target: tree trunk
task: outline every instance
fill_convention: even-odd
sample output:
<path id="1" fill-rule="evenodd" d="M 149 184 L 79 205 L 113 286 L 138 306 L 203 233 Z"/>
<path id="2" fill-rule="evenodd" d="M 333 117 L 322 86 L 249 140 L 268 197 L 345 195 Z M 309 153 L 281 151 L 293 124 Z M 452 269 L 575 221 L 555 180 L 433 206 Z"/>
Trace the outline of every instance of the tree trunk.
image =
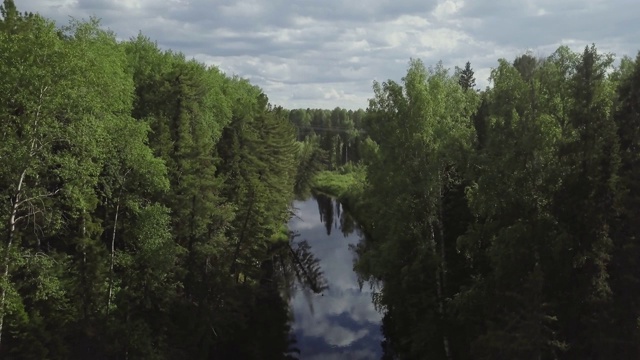
<path id="1" fill-rule="evenodd" d="M 108 293 L 107 316 L 108 318 L 112 299 L 113 286 L 114 278 L 114 266 L 115 246 L 116 234 L 117 230 L 117 226 L 119 211 L 119 201 L 118 199 L 114 219 L 114 223 L 113 227 L 111 244 L 110 265 L 110 275 Z"/>
<path id="2" fill-rule="evenodd" d="M 253 207 L 255 200 L 255 196 L 251 196 L 251 202 L 248 209 L 238 242 L 235 249 L 231 267 L 230 272 L 235 277 L 236 283 L 239 281 L 239 274 L 236 268 L 237 262 L 238 256 L 239 258 L 242 243 L 243 243 L 246 230 L 248 223 Z"/>
<path id="3" fill-rule="evenodd" d="M 6 305 L 6 293 L 9 280 L 9 272 L 10 268 L 9 263 L 10 252 L 14 239 L 18 221 L 21 219 L 17 217 L 20 205 L 30 199 L 21 200 L 21 195 L 27 170 L 28 169 L 24 169 L 20 176 L 16 192 L 13 198 L 9 223 L 9 230 L 7 238 L 7 243 L 4 256 L 4 267 L 2 276 L 2 291 L 0 295 L 0 348 L 1 350 L 2 337 Z M 48 88 L 48 85 L 41 88 L 33 124 L 34 129 L 38 128 L 39 119 L 44 95 Z M 36 137 L 34 136 L 31 140 L 29 156 L 33 158 L 37 149 L 36 146 Z"/>
<path id="4" fill-rule="evenodd" d="M 443 221 L 443 200 L 442 183 L 439 186 L 438 200 L 437 198 L 438 205 L 436 225 L 438 229 L 439 245 L 438 247 L 440 260 L 437 281 L 438 292 L 439 310 L 443 328 L 442 331 L 444 352 L 447 360 L 452 360 L 447 330 L 445 324 L 446 320 L 445 317 L 444 300 L 446 296 L 447 282 L 447 273 L 448 271 L 446 257 L 446 251 Z M 440 181 L 443 176 L 439 173 Z"/>
<path id="5" fill-rule="evenodd" d="M 18 208 L 20 203 L 20 197 L 26 173 L 26 168 L 22 173 L 19 180 L 17 190 L 15 196 L 13 197 L 11 213 L 9 223 L 9 230 L 6 249 L 5 248 L 4 261 L 4 266 L 2 282 L 2 291 L 0 297 L 0 349 L 1 345 L 3 327 L 6 307 L 6 293 L 9 281 L 9 263 L 10 251 L 14 238 L 18 220 L 17 217 Z"/>
<path id="6" fill-rule="evenodd" d="M 250 202 L 245 219 L 238 242 L 235 249 L 230 270 L 230 273 L 235 276 L 236 284 L 239 280 L 239 275 L 236 268 L 237 264 L 237 260 L 240 254 L 242 244 L 244 240 L 246 230 L 250 216 L 254 206 L 255 200 L 255 188 L 252 187 L 251 191 L 251 195 Z M 262 181 L 262 173 L 260 173 L 257 180 Z"/>
<path id="7" fill-rule="evenodd" d="M 82 257 L 81 276 L 81 283 L 82 289 L 86 290 L 87 284 L 86 267 L 87 261 L 87 257 L 86 246 L 84 242 L 86 238 L 86 212 L 83 211 L 82 226 L 82 251 L 83 259 Z M 88 306 L 87 291 L 83 297 L 83 322 L 88 318 Z"/>
<path id="8" fill-rule="evenodd" d="M 444 313 L 445 315 L 444 306 L 444 296 L 442 276 L 443 270 L 442 272 L 441 263 L 436 266 L 435 276 L 438 307 L 438 313 L 442 326 L 444 325 Z M 448 337 L 446 333 L 443 328 L 442 333 L 443 348 L 445 353 L 446 359 L 451 359 L 449 343 Z M 434 229 L 433 225 L 430 226 L 433 249 L 434 252 L 438 252 L 436 251 L 437 246 L 435 238 Z"/>

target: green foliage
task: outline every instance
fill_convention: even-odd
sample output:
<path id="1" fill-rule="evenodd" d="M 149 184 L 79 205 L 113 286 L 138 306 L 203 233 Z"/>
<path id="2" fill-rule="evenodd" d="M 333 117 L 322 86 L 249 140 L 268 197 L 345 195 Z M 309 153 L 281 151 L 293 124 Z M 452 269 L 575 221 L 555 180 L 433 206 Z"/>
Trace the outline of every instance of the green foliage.
<path id="1" fill-rule="evenodd" d="M 317 174 L 313 181 L 314 181 L 313 187 L 315 191 L 317 191 L 339 198 L 344 197 L 355 184 L 357 180 L 357 175 L 364 175 L 363 172 L 358 173 L 354 172 L 350 172 L 342 174 L 337 172 L 324 171 Z"/>
<path id="2" fill-rule="evenodd" d="M 312 173 L 320 168 L 327 170 L 334 170 L 346 165 L 360 164 L 363 160 L 362 149 L 363 141 L 367 138 L 363 126 L 364 110 L 354 111 L 336 108 L 332 110 L 312 109 L 295 109 L 288 113 L 289 121 L 297 128 L 297 139 L 310 148 L 302 149 L 309 152 L 305 159 L 312 158 L 315 165 L 309 170 L 307 166 L 301 168 L 301 175 L 310 174 L 303 179 L 308 180 L 313 177 Z"/>
<path id="3" fill-rule="evenodd" d="M 306 109 L 286 110 L 272 105 L 259 87 L 174 52 L 164 51 L 143 35 L 121 43 L 96 20 L 72 21 L 62 29 L 38 15 L 19 13 L 13 1 L 5 0 L 0 8 L 0 233 L 0 357 L 10 359 L 142 358 L 146 359 L 207 358 L 282 359 L 295 353 L 286 298 L 297 278 L 304 291 L 320 293 L 328 286 L 307 242 L 294 242 L 286 227 L 293 198 L 313 187 L 324 217 L 334 218 L 327 194 L 338 197 L 359 221 L 364 239 L 354 248 L 358 273 L 375 284 L 374 304 L 384 313 L 385 358 L 484 359 L 634 359 L 639 358 L 640 280 L 638 276 L 640 217 L 640 57 L 623 59 L 615 69 L 612 55 L 600 54 L 593 45 L 578 54 L 563 46 L 543 60 L 526 53 L 511 62 L 501 59 L 491 73 L 492 87 L 478 94 L 470 63 L 452 75 L 439 64 L 431 69 L 413 59 L 403 80 L 374 83 L 372 98 L 366 111 Z"/>
<path id="4" fill-rule="evenodd" d="M 376 281 L 380 287 L 373 300 L 384 311 L 385 355 L 390 358 L 492 359 L 502 358 L 573 359 L 637 358 L 637 280 L 631 267 L 638 262 L 635 229 L 637 211 L 634 180 L 638 123 L 637 61 L 623 60 L 619 69 L 612 69 L 613 57 L 599 54 L 591 45 L 580 55 L 563 46 L 545 60 L 525 54 L 511 63 L 501 59 L 491 75 L 492 87 L 478 96 L 470 92 L 455 92 L 441 67 L 428 71 L 418 62 L 412 62 L 402 84 L 391 81 L 375 84 L 366 127 L 373 141 L 370 151 L 366 186 L 355 212 L 364 228 L 365 240 L 357 246 L 357 269 L 363 278 Z"/>
<path id="5" fill-rule="evenodd" d="M 298 164 L 294 186 L 295 192 L 299 197 L 306 197 L 303 195 L 307 193 L 313 185 L 313 179 L 322 170 L 323 166 L 322 165 L 326 156 L 326 152 L 319 148 L 318 144 L 311 139 L 306 139 L 302 142 L 298 142 L 299 147 L 297 161 Z"/>
<path id="6" fill-rule="evenodd" d="M 429 325 L 442 322 L 449 316 L 446 303 L 450 290 L 453 270 L 448 267 L 455 263 L 455 237 L 465 227 L 444 230 L 444 226 L 450 216 L 458 216 L 457 209 L 453 215 L 447 211 L 450 193 L 459 183 L 459 172 L 464 169 L 473 134 L 469 118 L 477 101 L 473 92 L 467 92 L 459 86 L 457 76 L 451 76 L 441 65 L 429 70 L 419 61 L 412 60 L 402 85 L 392 81 L 374 84 L 375 97 L 369 102 L 367 131 L 376 145 L 371 147 L 373 155 L 367 170 L 368 185 L 364 193 L 369 200 L 358 205 L 359 209 L 366 209 L 367 217 L 363 222 L 368 239 L 356 248 L 359 258 L 356 267 L 364 279 L 380 281 L 383 289 L 375 302 L 387 312 L 386 329 L 398 341 L 393 344 L 395 351 L 410 358 L 428 356 L 439 357 L 451 354 L 461 340 L 451 338 L 454 332 Z M 356 209 L 356 214 L 366 212 Z"/>
<path id="7" fill-rule="evenodd" d="M 302 155 L 285 110 L 272 107 L 261 90 L 240 79 L 227 77 L 215 68 L 185 59 L 182 54 L 162 51 L 144 35 L 119 44 L 112 33 L 100 29 L 98 20 L 74 21 L 57 30 L 53 23 L 40 17 L 19 14 L 11 1 L 4 1 L 0 31 L 0 74 L 5 80 L 0 85 L 0 147 L 1 229 L 3 238 L 0 317 L 1 353 L 2 358 L 143 358 L 148 359 L 240 357 L 245 358 L 283 358 L 291 349 L 288 314 L 273 274 L 265 272 L 274 255 L 272 249 L 292 241 L 285 227 L 299 169 L 315 167 L 313 156 Z M 256 340 L 261 332 L 270 334 L 269 339 Z M 252 342 L 248 352 L 238 344 Z M 266 306 L 272 311 L 261 318 Z M 265 281 L 276 287 L 264 288 Z"/>

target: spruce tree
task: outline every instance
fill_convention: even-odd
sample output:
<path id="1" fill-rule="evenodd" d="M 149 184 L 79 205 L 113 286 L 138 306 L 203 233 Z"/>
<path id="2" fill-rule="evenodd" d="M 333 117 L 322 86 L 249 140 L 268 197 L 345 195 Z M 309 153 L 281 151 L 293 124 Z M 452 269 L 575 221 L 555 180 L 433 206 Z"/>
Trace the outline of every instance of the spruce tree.
<path id="1" fill-rule="evenodd" d="M 471 66 L 470 62 L 467 62 L 464 69 L 460 72 L 459 78 L 459 82 L 458 82 L 465 92 L 466 90 L 473 89 L 476 85 L 475 81 L 474 72 Z"/>

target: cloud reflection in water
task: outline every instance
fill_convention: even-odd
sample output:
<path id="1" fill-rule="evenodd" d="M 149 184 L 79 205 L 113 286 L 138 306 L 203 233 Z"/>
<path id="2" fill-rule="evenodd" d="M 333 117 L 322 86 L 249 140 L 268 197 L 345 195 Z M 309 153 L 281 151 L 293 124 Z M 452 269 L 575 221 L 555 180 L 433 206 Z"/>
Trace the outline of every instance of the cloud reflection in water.
<path id="1" fill-rule="evenodd" d="M 311 246 L 312 251 L 319 260 L 329 286 L 323 295 L 314 295 L 309 299 L 300 292 L 296 293 L 291 302 L 294 319 L 293 329 L 297 339 L 297 346 L 301 351 L 300 359 L 378 359 L 382 356 L 380 344 L 382 337 L 380 329 L 381 316 L 375 309 L 371 301 L 371 293 L 366 283 L 360 291 L 356 275 L 353 271 L 353 255 L 348 246 L 360 240 L 356 233 L 345 235 L 339 230 L 327 234 L 327 229 L 319 211 L 318 202 L 312 198 L 306 201 L 298 201 L 293 204 L 297 215 L 290 222 L 290 229 L 300 234 L 297 240 L 307 240 Z M 333 224 L 340 224 L 340 219 L 335 216 L 343 211 L 331 211 Z M 308 301 L 312 301 L 311 308 Z"/>

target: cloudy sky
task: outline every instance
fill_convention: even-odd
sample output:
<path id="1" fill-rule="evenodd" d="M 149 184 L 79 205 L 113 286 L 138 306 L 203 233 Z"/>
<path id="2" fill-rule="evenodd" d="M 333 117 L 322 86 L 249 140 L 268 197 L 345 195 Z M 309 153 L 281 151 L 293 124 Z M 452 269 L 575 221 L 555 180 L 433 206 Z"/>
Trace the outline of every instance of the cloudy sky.
<path id="1" fill-rule="evenodd" d="M 84 18 L 94 15 L 102 19 L 103 25 L 113 30 L 125 40 L 141 31 L 154 40 L 162 47 L 180 51 L 203 62 L 217 66 L 227 73 L 245 77 L 263 88 L 273 103 L 289 108 L 304 107 L 333 108 L 337 106 L 354 109 L 367 106 L 373 80 L 401 79 L 410 58 L 421 58 L 428 66 L 442 60 L 446 67 L 463 66 L 469 60 L 476 72 L 478 86 L 484 87 L 491 67 L 502 57 L 510 59 L 528 50 L 537 55 L 547 55 L 563 43 L 577 50 L 593 42 L 600 50 L 633 57 L 640 48 L 640 0 L 370 0 L 354 1 L 330 0 L 16 0 L 19 10 L 36 12 L 62 23 L 67 22 L 69 16 Z"/>

